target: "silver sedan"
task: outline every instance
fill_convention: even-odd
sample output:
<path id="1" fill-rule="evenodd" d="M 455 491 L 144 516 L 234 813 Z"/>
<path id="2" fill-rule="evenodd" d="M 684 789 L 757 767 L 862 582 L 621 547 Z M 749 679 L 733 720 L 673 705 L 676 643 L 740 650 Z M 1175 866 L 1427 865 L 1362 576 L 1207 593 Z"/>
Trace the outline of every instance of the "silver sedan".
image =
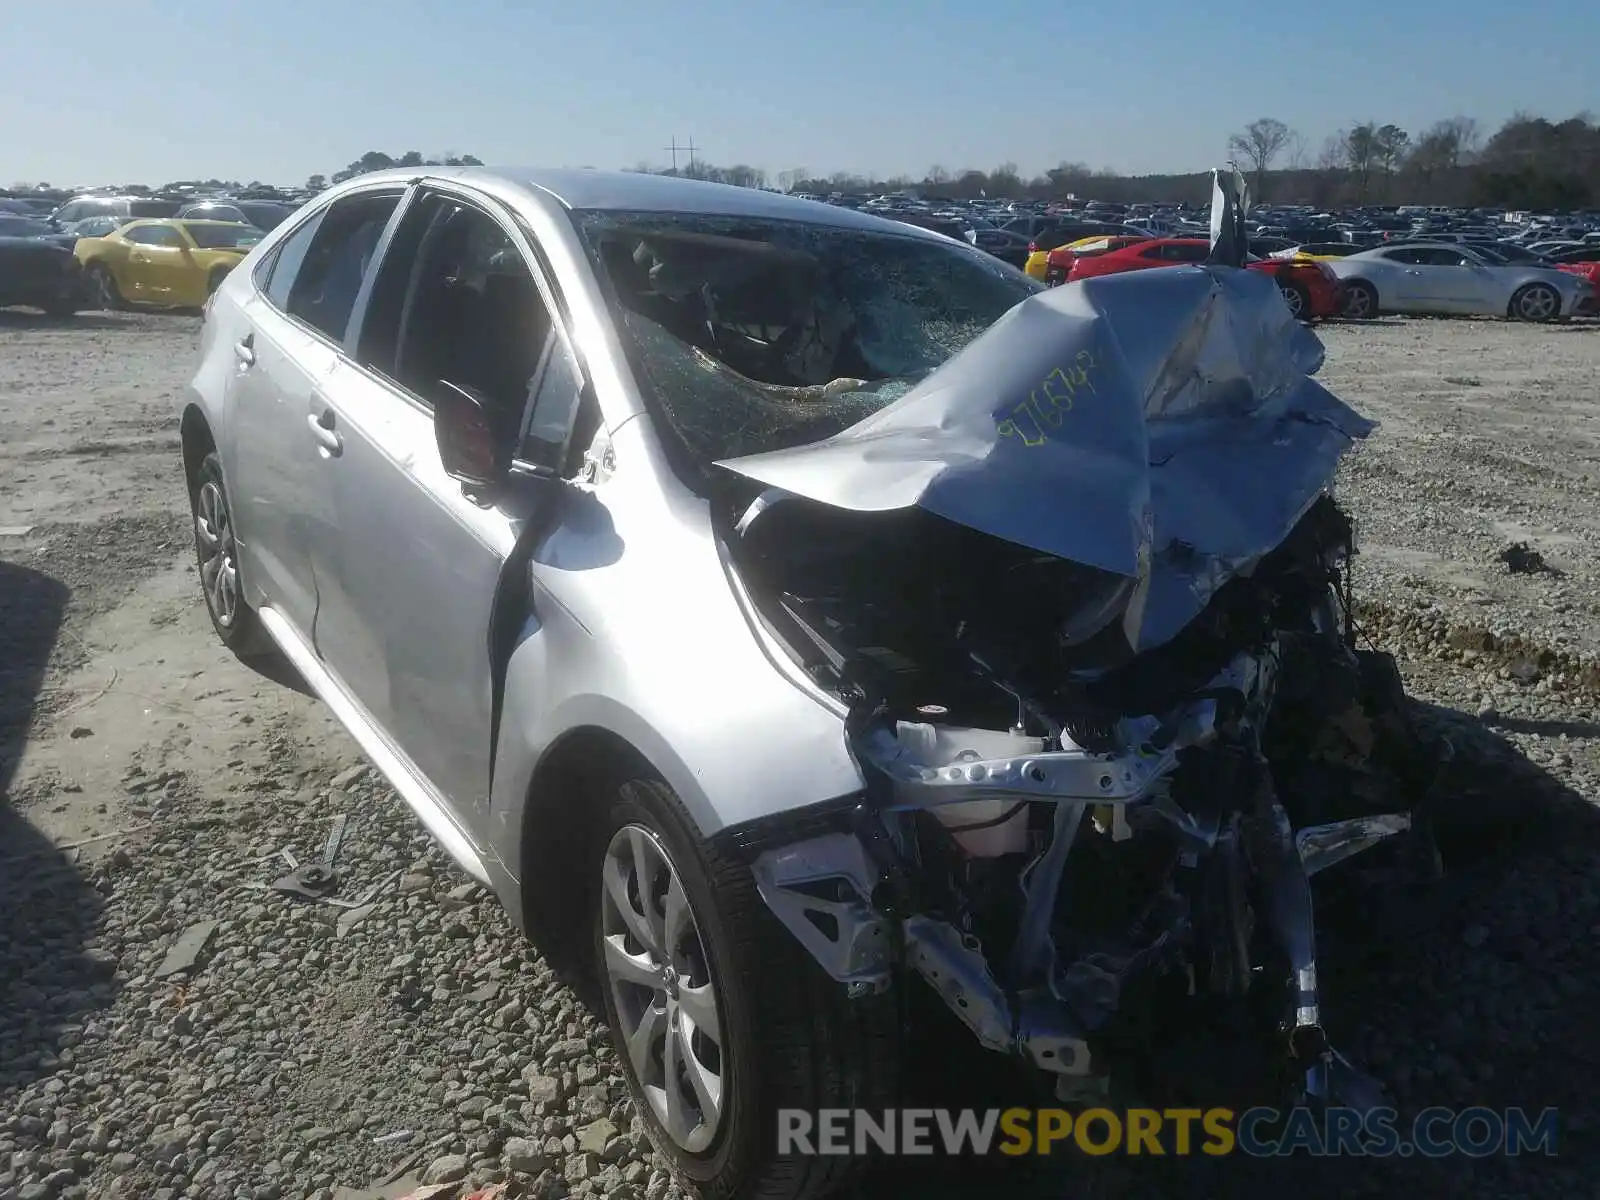
<path id="1" fill-rule="evenodd" d="M 1159 1054 L 1172 1039 L 1128 1033 L 1157 996 L 1196 1022 L 1223 1003 L 1262 1017 L 1297 1095 L 1342 1096 L 1353 1073 L 1322 1034 L 1309 875 L 1410 827 L 1408 779 L 1375 762 L 1360 786 L 1303 786 L 1333 735 L 1310 733 L 1372 701 L 1374 728 L 1398 729 L 1393 666 L 1355 651 L 1340 586 L 1351 527 L 1326 491 L 1341 453 L 1373 427 L 1314 380 L 1322 349 L 1261 274 L 1227 267 L 1177 267 L 1046 289 L 964 242 L 847 210 L 751 190 L 636 174 L 460 170 L 376 172 L 329 189 L 264 237 L 208 301 L 198 368 L 182 399 L 182 446 L 204 602 L 220 639 L 242 654 L 279 652 L 297 668 L 465 872 L 488 885 L 555 965 L 595 977 L 623 1072 L 650 1137 L 681 1179 L 716 1200 L 817 1197 L 838 1183 L 849 1159 L 781 1142 L 783 1124 L 827 1110 L 894 1108 L 902 1059 L 944 1060 L 945 1046 L 906 1034 L 902 988 L 929 989 L 978 1040 L 1077 1101 L 1100 1096 L 1126 1068 L 1118 1046 Z"/>
<path id="2" fill-rule="evenodd" d="M 1534 322 L 1545 322 L 1572 315 L 1589 295 L 1589 285 L 1581 278 L 1539 265 L 1499 263 L 1464 246 L 1441 243 L 1410 243 L 1380 247 L 1326 262 L 1345 285 L 1345 316 L 1361 319 L 1372 318 L 1383 312 L 1422 314 L 1500 316 Z"/>

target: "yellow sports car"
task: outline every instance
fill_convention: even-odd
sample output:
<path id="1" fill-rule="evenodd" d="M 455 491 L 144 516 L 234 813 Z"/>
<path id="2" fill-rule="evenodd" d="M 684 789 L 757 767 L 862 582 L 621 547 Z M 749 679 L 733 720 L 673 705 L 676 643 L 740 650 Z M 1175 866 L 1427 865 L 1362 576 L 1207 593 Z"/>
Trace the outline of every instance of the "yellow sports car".
<path id="1" fill-rule="evenodd" d="M 89 286 L 103 308 L 114 309 L 133 304 L 172 307 L 201 307 L 225 276 L 263 236 L 262 230 L 241 223 L 198 220 L 146 219 L 131 222 L 104 236 L 78 239 L 74 252 Z"/>

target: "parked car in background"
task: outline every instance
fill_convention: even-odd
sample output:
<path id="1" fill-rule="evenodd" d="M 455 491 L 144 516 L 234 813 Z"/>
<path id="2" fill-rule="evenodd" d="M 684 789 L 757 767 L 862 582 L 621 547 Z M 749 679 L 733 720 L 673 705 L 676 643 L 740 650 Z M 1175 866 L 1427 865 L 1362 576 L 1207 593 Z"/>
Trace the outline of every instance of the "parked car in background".
<path id="1" fill-rule="evenodd" d="M 1137 241 L 1110 238 L 1104 248 L 1087 248 L 1074 254 L 1065 280 L 1069 282 L 1123 272 L 1181 265 L 1195 265 L 1206 262 L 1210 249 L 1208 240 L 1185 238 L 1166 238 Z M 1317 320 L 1339 315 L 1343 309 L 1342 288 L 1324 262 L 1305 259 L 1251 257 L 1245 268 L 1273 276 L 1292 315 L 1301 320 Z"/>
<path id="2" fill-rule="evenodd" d="M 1029 253 L 1027 236 L 1003 229 L 989 228 L 974 228 L 967 239 L 980 249 L 1018 269 L 1024 269 Z"/>
<path id="3" fill-rule="evenodd" d="M 73 221 L 61 226 L 61 232 L 73 238 L 101 237 L 114 232 L 129 223 L 129 218 L 121 216 L 95 216 Z"/>
<path id="4" fill-rule="evenodd" d="M 1293 257 L 1315 259 L 1332 259 L 1345 257 L 1360 250 L 1361 246 L 1345 242 L 1313 242 L 1300 244 L 1274 253 L 1268 257 L 1279 258 L 1288 258 Z"/>
<path id="5" fill-rule="evenodd" d="M 1522 321 L 1543 322 L 1574 314 L 1592 295 L 1588 281 L 1552 266 L 1497 263 L 1462 244 L 1419 242 L 1387 245 L 1326 263 L 1345 286 L 1345 315 L 1363 320 L 1386 312 L 1427 314 L 1508 316 Z"/>
<path id="6" fill-rule="evenodd" d="M 233 222 L 166 220 L 136 220 L 104 236 L 79 239 L 74 253 L 102 309 L 117 309 L 129 304 L 195 308 L 203 304 L 229 272 L 264 235 L 254 227 Z"/>
<path id="7" fill-rule="evenodd" d="M 119 216 L 129 220 L 140 218 L 162 218 L 174 216 L 182 205 L 177 201 L 157 198 L 95 195 L 83 195 L 64 203 L 50 214 L 51 222 L 61 227 L 92 216 Z"/>
<path id="8" fill-rule="evenodd" d="M 80 269 L 74 257 L 72 239 L 63 237 L 47 221 L 8 213 L 0 215 L 0 307 L 19 305 L 39 308 L 52 315 L 69 315 L 83 307 L 84 296 Z"/>
<path id="9" fill-rule="evenodd" d="M 229 199 L 225 200 L 209 200 L 186 205 L 175 214 L 179 219 L 239 222 L 250 225 L 265 232 L 274 228 L 295 211 L 295 206 L 274 201 Z"/>
<path id="10" fill-rule="evenodd" d="M 1029 247 L 1029 256 L 1025 264 L 1025 272 L 1031 277 L 1044 282 L 1048 268 L 1048 258 L 1050 251 L 1083 238 L 1097 236 L 1126 236 L 1144 239 L 1150 236 L 1146 230 L 1117 223 L 1086 221 L 1058 221 L 1036 231 L 1032 236 Z"/>
<path id="11" fill-rule="evenodd" d="M 1600 243 L 1577 246 L 1552 255 L 1549 261 L 1557 269 L 1585 280 L 1591 288 L 1590 295 L 1579 303 L 1574 315 L 1600 315 Z"/>
<path id="12" fill-rule="evenodd" d="M 1046 257 L 1045 282 L 1055 285 L 1066 281 L 1069 277 L 1074 259 L 1078 253 L 1093 255 L 1148 241 L 1150 237 L 1128 234 L 1113 235 L 1097 235 L 1078 239 L 1049 251 Z"/>

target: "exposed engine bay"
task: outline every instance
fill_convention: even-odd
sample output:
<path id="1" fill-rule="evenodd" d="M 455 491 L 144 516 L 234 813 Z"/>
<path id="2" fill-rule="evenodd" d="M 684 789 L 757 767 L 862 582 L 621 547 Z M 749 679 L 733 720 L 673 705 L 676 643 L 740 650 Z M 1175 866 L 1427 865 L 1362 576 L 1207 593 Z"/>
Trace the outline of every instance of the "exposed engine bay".
<path id="1" fill-rule="evenodd" d="M 1355 651 L 1345 591 L 1352 528 L 1330 495 L 1315 500 L 1280 546 L 1224 585 L 1175 639 L 1136 654 L 1115 617 L 1127 594 L 1123 578 L 992 537 L 918 509 L 856 514 L 797 498 L 764 496 L 745 510 L 733 544 L 735 564 L 769 628 L 818 685 L 847 703 L 846 734 L 869 785 L 852 828 L 769 850 L 754 866 L 766 902 L 831 975 L 860 994 L 887 987 L 897 968 L 916 971 L 988 1049 L 1018 1055 L 1055 1080 L 1057 1096 L 1070 1101 L 1104 1095 L 1123 1060 L 1151 1049 L 1143 1018 L 1154 1004 L 1231 1005 L 1264 1016 L 1296 1093 L 1376 1103 L 1370 1083 L 1331 1048 L 1322 1027 L 1309 876 L 1413 826 L 1412 810 L 1433 780 L 1406 725 L 1399 681 L 1388 658 Z"/>

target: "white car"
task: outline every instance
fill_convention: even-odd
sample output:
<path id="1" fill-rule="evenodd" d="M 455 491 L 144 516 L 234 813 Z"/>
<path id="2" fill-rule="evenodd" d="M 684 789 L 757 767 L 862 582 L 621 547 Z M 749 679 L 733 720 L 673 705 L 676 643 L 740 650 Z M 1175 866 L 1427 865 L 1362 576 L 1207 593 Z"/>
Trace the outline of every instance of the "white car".
<path id="1" fill-rule="evenodd" d="M 1590 293 L 1589 284 L 1580 277 L 1548 267 L 1525 264 L 1500 264 L 1462 245 L 1435 243 L 1404 243 L 1365 251 L 1325 262 L 1345 286 L 1346 317 L 1371 318 L 1382 312 L 1503 316 L 1541 323 L 1573 314 Z"/>

